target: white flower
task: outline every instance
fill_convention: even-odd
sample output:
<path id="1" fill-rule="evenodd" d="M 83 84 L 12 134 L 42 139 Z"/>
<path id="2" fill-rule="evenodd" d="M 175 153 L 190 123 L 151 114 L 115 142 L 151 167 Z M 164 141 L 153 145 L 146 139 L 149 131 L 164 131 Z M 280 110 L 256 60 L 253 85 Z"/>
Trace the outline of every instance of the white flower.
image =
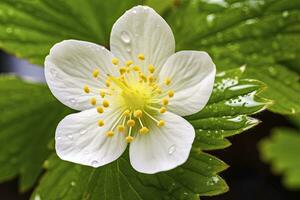
<path id="1" fill-rule="evenodd" d="M 111 52 L 101 46 L 92 43 L 74 40 L 66 40 L 54 45 L 45 61 L 45 76 L 50 89 L 56 98 L 68 107 L 82 111 L 67 116 L 60 122 L 56 130 L 56 150 L 59 157 L 64 160 L 94 167 L 102 166 L 119 158 L 126 148 L 130 142 L 129 153 L 131 164 L 137 171 L 150 174 L 172 169 L 186 161 L 189 155 L 195 135 L 194 128 L 182 116 L 190 115 L 199 111 L 205 106 L 211 94 L 216 70 L 213 62 L 207 53 L 196 51 L 182 51 L 175 53 L 175 41 L 172 31 L 166 22 L 151 8 L 144 6 L 136 6 L 127 12 L 117 20 L 112 29 L 110 40 Z"/>

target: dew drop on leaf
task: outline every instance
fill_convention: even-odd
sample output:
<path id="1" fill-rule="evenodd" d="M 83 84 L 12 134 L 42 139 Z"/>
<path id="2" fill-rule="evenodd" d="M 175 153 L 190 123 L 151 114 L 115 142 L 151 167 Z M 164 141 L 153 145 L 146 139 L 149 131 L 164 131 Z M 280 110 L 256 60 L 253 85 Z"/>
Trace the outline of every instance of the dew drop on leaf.
<path id="1" fill-rule="evenodd" d="M 121 38 L 124 43 L 130 43 L 131 40 L 129 35 L 127 31 L 122 31 L 121 34 Z"/>

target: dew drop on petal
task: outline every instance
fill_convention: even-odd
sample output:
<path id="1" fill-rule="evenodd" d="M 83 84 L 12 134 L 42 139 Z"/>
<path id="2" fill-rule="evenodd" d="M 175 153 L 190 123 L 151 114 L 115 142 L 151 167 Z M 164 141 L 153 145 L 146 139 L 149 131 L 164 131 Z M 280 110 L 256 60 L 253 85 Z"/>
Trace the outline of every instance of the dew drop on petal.
<path id="1" fill-rule="evenodd" d="M 175 145 L 171 145 L 168 149 L 168 154 L 171 155 L 176 151 L 176 146 Z"/>
<path id="2" fill-rule="evenodd" d="M 80 131 L 80 135 L 85 135 L 87 132 L 87 130 L 83 129 Z"/>
<path id="3" fill-rule="evenodd" d="M 55 138 L 58 140 L 61 140 L 61 137 L 59 136 Z"/>
<path id="4" fill-rule="evenodd" d="M 129 47 L 127 47 L 126 50 L 128 53 L 131 53 L 131 48 Z"/>
<path id="5" fill-rule="evenodd" d="M 135 14 L 138 12 L 135 10 L 133 10 L 132 13 Z"/>
<path id="6" fill-rule="evenodd" d="M 71 134 L 70 133 L 67 137 L 71 140 L 73 139 L 73 135 Z"/>
<path id="7" fill-rule="evenodd" d="M 122 31 L 121 34 L 121 38 L 124 43 L 130 43 L 131 40 L 129 35 L 127 31 Z"/>
<path id="8" fill-rule="evenodd" d="M 93 160 L 91 164 L 93 167 L 97 167 L 98 165 L 98 161 L 94 160 L 94 162 Z"/>
<path id="9" fill-rule="evenodd" d="M 69 101 L 71 104 L 75 104 L 76 102 L 77 101 L 73 98 L 70 98 Z"/>

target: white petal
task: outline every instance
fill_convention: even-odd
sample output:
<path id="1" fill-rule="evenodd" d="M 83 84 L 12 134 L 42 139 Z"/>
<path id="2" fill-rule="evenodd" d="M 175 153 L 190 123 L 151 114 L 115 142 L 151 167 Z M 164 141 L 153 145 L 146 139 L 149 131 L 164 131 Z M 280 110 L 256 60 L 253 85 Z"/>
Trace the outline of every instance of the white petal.
<path id="1" fill-rule="evenodd" d="M 84 110 L 90 108 L 89 99 L 94 95 L 98 96 L 100 87 L 104 87 L 104 78 L 106 74 L 115 74 L 114 67 L 111 62 L 112 55 L 108 50 L 101 46 L 92 43 L 74 40 L 65 40 L 53 46 L 45 61 L 45 74 L 47 83 L 54 96 L 64 104 L 67 106 L 77 110 Z M 95 79 L 92 74 L 95 69 L 100 70 L 100 78 Z M 88 85 L 92 91 L 88 94 L 85 94 L 83 90 L 84 85 Z"/>
<path id="2" fill-rule="evenodd" d="M 150 127 L 150 131 L 147 135 L 142 135 L 138 134 L 131 144 L 130 147 L 130 161 L 134 169 L 140 172 L 144 173 L 151 174 L 172 169 L 184 163 L 187 159 L 189 155 L 195 135 L 194 127 L 181 117 L 170 112 L 167 112 L 160 117 L 166 122 L 165 127 L 157 127 L 154 122 Z"/>
<path id="3" fill-rule="evenodd" d="M 212 92 L 216 72 L 216 68 L 212 60 L 209 55 L 205 52 L 195 51 L 181 51 L 174 54 L 167 60 L 162 69 L 159 75 L 161 81 L 168 77 L 172 80 L 169 86 L 165 86 L 164 89 L 170 89 L 174 90 L 175 94 L 173 98 L 171 98 L 168 107 L 169 110 L 181 116 L 190 115 L 199 111 L 206 105 Z"/>
<path id="4" fill-rule="evenodd" d="M 94 167 L 98 167 L 109 163 L 117 159 L 125 150 L 127 145 L 124 134 L 117 133 L 111 138 L 106 136 L 106 132 L 111 129 L 112 123 L 116 121 L 117 117 L 120 116 L 120 110 L 107 109 L 103 114 L 99 115 L 94 108 L 78 113 L 69 115 L 62 120 L 59 124 L 56 131 L 56 151 L 59 157 L 64 160 Z M 99 119 L 103 119 L 105 124 L 103 127 L 99 127 L 97 122 Z"/>
<path id="5" fill-rule="evenodd" d="M 175 49 L 175 40 L 171 29 L 164 19 L 151 8 L 144 6 L 136 6 L 128 11 L 117 20 L 112 29 L 110 43 L 112 53 L 117 57 L 124 61 L 128 60 L 132 60 L 142 66 L 148 66 L 145 64 L 152 64 L 158 68 L 162 66 L 167 58 L 174 53 Z M 138 61 L 137 56 L 140 53 L 145 55 L 145 61 L 143 62 L 145 65 Z"/>

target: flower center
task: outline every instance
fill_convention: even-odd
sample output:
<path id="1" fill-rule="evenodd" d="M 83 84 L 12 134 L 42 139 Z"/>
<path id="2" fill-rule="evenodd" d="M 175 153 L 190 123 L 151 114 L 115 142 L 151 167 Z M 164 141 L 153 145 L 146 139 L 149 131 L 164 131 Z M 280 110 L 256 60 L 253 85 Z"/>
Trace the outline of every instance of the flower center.
<path id="1" fill-rule="evenodd" d="M 121 134 L 123 133 L 127 134 L 126 139 L 128 143 L 132 142 L 136 134 L 151 134 L 151 130 L 149 130 L 148 126 L 153 120 L 159 128 L 165 125 L 164 120 L 159 119 L 160 115 L 166 112 L 169 101 L 174 95 L 174 91 L 169 88 L 171 81 L 170 77 L 165 78 L 164 82 L 158 80 L 154 74 L 155 68 L 152 64 L 148 65 L 148 70 L 142 70 L 140 66 L 136 65 L 131 61 L 126 61 L 125 66 L 119 66 L 119 60 L 113 57 L 112 62 L 118 70 L 119 74 L 118 76 L 104 75 L 104 79 L 106 86 L 105 88 L 101 88 L 99 92 L 102 102 L 98 103 L 96 97 L 90 98 L 90 103 L 97 108 L 98 113 L 101 114 L 104 112 L 105 108 L 109 107 L 111 103 L 121 109 L 121 115 L 114 121 L 112 126 L 106 134 L 109 137 L 114 136 L 116 131 Z M 103 81 L 103 75 L 101 78 L 99 69 L 95 69 L 92 73 L 93 77 L 97 80 L 99 79 Z M 103 127 L 105 124 L 105 119 L 99 119 L 98 123 L 99 127 Z M 83 89 L 85 93 L 90 93 L 90 88 L 86 84 Z M 144 62 L 145 58 L 144 54 L 139 54 L 138 57 L 141 62 Z"/>

